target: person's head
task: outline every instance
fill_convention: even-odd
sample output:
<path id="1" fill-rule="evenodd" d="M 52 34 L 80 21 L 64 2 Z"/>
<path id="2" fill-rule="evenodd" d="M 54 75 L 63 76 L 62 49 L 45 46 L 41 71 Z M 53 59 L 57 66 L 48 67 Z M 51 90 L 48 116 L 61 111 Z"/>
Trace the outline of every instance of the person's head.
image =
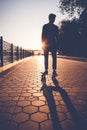
<path id="1" fill-rule="evenodd" d="M 52 13 L 50 14 L 49 15 L 49 21 L 50 23 L 54 23 L 56 15 Z"/>

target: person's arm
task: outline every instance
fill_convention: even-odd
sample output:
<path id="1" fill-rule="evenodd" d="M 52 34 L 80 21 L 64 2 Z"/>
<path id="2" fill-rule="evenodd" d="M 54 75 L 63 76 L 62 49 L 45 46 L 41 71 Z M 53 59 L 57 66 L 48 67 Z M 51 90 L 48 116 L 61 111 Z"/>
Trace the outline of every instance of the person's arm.
<path id="1" fill-rule="evenodd" d="M 56 29 L 56 38 L 57 50 L 61 49 L 60 48 L 60 44 L 59 35 L 59 30 L 57 26 Z"/>

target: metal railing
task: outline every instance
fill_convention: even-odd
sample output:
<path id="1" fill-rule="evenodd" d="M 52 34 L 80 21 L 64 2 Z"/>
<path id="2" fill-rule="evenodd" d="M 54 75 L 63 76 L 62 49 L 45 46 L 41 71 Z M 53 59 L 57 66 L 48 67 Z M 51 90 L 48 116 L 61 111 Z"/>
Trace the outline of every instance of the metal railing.
<path id="1" fill-rule="evenodd" d="M 0 37 L 0 66 L 3 66 L 7 64 L 12 63 L 15 61 L 17 61 L 26 57 L 28 57 L 32 55 L 33 55 L 33 51 L 29 51 L 29 50 L 22 49 L 22 47 L 19 47 L 9 43 L 3 40 L 3 37 Z"/>

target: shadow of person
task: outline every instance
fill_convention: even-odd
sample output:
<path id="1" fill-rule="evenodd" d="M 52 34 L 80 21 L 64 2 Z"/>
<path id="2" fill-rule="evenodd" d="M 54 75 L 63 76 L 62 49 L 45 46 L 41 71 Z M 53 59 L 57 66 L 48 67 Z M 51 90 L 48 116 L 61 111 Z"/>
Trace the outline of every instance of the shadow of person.
<path id="1" fill-rule="evenodd" d="M 41 90 L 43 91 L 43 95 L 44 95 L 48 105 L 51 115 L 53 127 L 54 130 L 63 130 L 61 126 L 57 112 L 56 107 L 55 101 L 53 96 L 51 87 L 46 85 L 46 78 L 44 74 L 43 74 L 41 78 L 42 85 Z"/>
<path id="2" fill-rule="evenodd" d="M 87 130 L 87 123 L 81 116 L 77 111 L 73 105 L 66 91 L 60 87 L 58 82 L 56 78 L 54 77 L 52 77 L 52 80 L 55 86 L 56 87 L 52 88 L 52 90 L 60 92 L 62 98 L 66 105 L 66 106 L 68 109 L 72 117 L 72 118 L 74 121 L 76 125 L 78 130 Z"/>
<path id="3" fill-rule="evenodd" d="M 48 104 L 49 109 L 51 114 L 53 126 L 54 130 L 63 130 L 63 129 L 60 123 L 56 108 L 56 106 L 54 98 L 52 91 L 56 91 L 59 92 L 62 98 L 65 103 L 67 108 L 69 111 L 76 126 L 76 130 L 87 130 L 87 123 L 81 116 L 77 111 L 71 101 L 66 91 L 59 86 L 59 83 L 57 79 L 56 80 L 56 76 L 52 76 L 52 80 L 55 86 L 47 86 L 46 83 L 46 76 L 44 75 L 42 75 L 41 79 L 42 85 L 41 90 L 43 91 L 43 95 L 44 95 Z"/>

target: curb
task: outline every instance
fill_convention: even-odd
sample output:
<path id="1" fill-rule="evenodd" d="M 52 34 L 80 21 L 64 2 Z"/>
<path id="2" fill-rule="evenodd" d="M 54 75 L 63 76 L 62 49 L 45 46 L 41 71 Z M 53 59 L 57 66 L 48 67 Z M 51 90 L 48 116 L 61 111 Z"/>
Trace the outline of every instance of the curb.
<path id="1" fill-rule="evenodd" d="M 62 58 L 71 60 L 75 60 L 85 62 L 87 62 L 87 58 L 81 57 L 76 57 L 68 56 L 58 55 L 57 58 Z"/>

